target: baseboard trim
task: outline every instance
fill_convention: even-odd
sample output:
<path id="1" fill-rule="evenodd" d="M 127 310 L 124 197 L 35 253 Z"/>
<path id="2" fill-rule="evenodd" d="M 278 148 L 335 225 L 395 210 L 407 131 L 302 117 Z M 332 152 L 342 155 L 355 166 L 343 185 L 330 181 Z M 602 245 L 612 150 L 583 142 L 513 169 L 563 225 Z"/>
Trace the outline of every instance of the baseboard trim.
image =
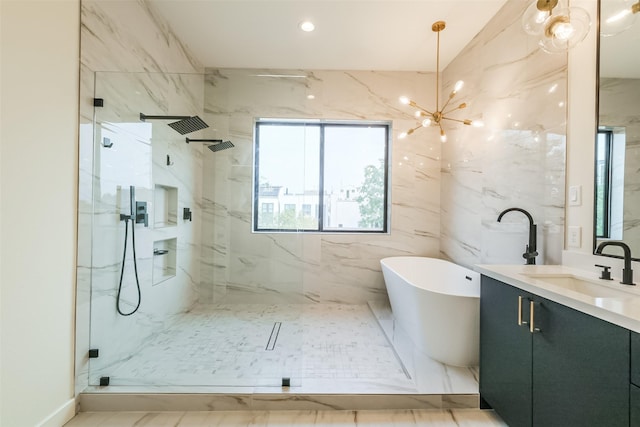
<path id="1" fill-rule="evenodd" d="M 37 425 L 37 427 L 61 427 L 74 417 L 76 413 L 76 399 L 72 398 L 66 402 Z"/>

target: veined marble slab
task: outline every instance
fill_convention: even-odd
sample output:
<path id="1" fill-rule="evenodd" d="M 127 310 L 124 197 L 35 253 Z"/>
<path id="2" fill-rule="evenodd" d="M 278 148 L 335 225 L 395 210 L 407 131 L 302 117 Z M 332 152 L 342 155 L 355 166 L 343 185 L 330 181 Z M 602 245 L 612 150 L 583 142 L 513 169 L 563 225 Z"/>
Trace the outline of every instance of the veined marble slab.
<path id="1" fill-rule="evenodd" d="M 363 425 L 380 427 L 403 426 L 476 427 L 506 427 L 505 423 L 492 411 L 468 410 L 379 410 L 339 411 L 295 410 L 293 411 L 276 411 L 196 412 L 81 412 L 65 426 L 70 427 L 86 427 L 98 425 L 117 425 L 121 427 L 132 427 L 144 424 L 167 425 L 178 427 L 223 426 L 258 426 L 271 427 L 287 425 L 306 426 L 333 426 L 354 427 Z"/>
<path id="2" fill-rule="evenodd" d="M 567 55 L 550 55 L 539 49 L 534 38 L 522 31 L 521 16 L 530 3 L 511 1 L 504 6 L 443 71 L 443 93 L 448 93 L 459 79 L 466 83 L 456 98 L 469 103 L 468 108 L 455 113 L 456 118 L 482 119 L 486 125 L 482 128 L 446 125 L 448 141 L 442 145 L 441 226 L 441 257 L 471 268 L 475 263 L 496 264 L 524 263 L 521 257 L 528 239 L 527 218 L 517 214 L 508 214 L 500 224 L 496 221 L 500 212 L 506 208 L 519 207 L 529 211 L 538 225 L 538 264 L 560 264 L 563 245 L 566 133 Z"/>
<path id="3" fill-rule="evenodd" d="M 364 410 L 389 409 L 477 409 L 479 404 L 479 395 L 460 395 L 386 394 L 309 394 L 291 392 L 271 394 L 264 393 L 244 394 L 211 394 L 201 393 L 197 394 L 187 393 L 176 394 L 170 393 L 81 393 L 80 398 L 80 412 L 117 411 L 223 411 L 264 410 Z"/>

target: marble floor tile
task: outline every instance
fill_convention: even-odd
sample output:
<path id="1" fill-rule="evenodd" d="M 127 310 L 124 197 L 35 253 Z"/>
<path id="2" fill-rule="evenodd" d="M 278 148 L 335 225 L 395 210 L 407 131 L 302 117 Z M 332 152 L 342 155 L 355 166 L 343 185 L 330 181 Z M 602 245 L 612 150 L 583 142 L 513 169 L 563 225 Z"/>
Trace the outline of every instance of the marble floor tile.
<path id="1" fill-rule="evenodd" d="M 172 325 L 141 344 L 139 351 L 123 360 L 112 364 L 113 368 L 109 375 L 113 386 L 165 385 L 280 387 L 283 376 L 291 378 L 292 386 L 300 386 L 309 381 L 326 391 L 323 381 L 341 389 L 339 383 L 378 383 L 403 392 L 415 392 L 415 388 L 368 306 L 332 304 L 268 305 L 231 305 L 199 306 L 188 313 L 175 316 L 168 324 Z"/>
<path id="2" fill-rule="evenodd" d="M 468 400 L 478 393 L 478 369 L 450 367 L 427 358 L 411 362 L 420 368 L 410 376 L 383 329 L 390 327 L 390 308 L 379 309 L 365 305 L 323 304 L 285 304 L 281 305 L 251 304 L 199 305 L 189 312 L 174 316 L 167 323 L 171 325 L 140 344 L 139 351 L 111 364 L 109 387 L 89 386 L 83 393 L 200 393 L 249 395 L 254 394 L 297 394 L 462 395 Z M 291 387 L 285 388 L 281 384 L 283 376 L 291 378 Z M 473 407 L 478 405 L 448 404 L 443 408 Z M 272 333 L 276 324 L 280 327 L 277 340 L 273 341 Z M 286 409 L 270 407 L 250 409 Z M 359 406 L 347 409 L 370 409 Z M 176 410 L 192 410 L 192 408 L 176 408 Z M 156 409 L 130 407 L 130 409 Z"/>
<path id="3" fill-rule="evenodd" d="M 86 412 L 80 413 L 65 425 L 65 427 L 131 427 L 135 426 L 160 427 L 168 426 L 177 427 L 250 426 L 270 427 L 287 426 L 305 427 L 309 426 L 354 427 L 362 426 L 373 427 L 405 427 L 417 426 L 452 427 L 506 427 L 505 423 L 492 411 L 470 410 L 433 411 L 429 410 L 388 410 L 386 411 L 257 411 L 203 412 Z"/>

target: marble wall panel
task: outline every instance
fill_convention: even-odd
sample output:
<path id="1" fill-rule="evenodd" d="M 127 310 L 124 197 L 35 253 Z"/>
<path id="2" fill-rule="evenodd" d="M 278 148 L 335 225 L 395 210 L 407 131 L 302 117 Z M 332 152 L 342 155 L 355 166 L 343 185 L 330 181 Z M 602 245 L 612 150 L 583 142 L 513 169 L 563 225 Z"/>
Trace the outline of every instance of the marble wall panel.
<path id="1" fill-rule="evenodd" d="M 387 299 L 379 264 L 380 258 L 396 255 L 414 255 L 437 256 L 439 248 L 440 206 L 440 143 L 427 137 L 430 132 L 404 140 L 396 138 L 399 133 L 415 125 L 411 111 L 398 102 L 399 95 L 408 94 L 420 102 L 433 97 L 435 90 L 435 76 L 431 74 L 404 72 L 324 71 L 296 70 L 242 70 L 208 69 L 206 75 L 205 116 L 215 124 L 214 137 L 233 141 L 235 147 L 205 157 L 203 248 L 203 269 L 200 295 L 216 302 L 267 301 L 274 302 L 331 302 L 361 304 L 367 301 Z M 389 234 L 252 233 L 253 167 L 253 130 L 255 119 L 260 117 L 279 118 L 310 118 L 344 120 L 393 120 L 391 163 L 391 225 Z M 289 77 L 272 77 L 276 74 Z"/>
<path id="2" fill-rule="evenodd" d="M 202 71 L 202 66 L 192 53 L 177 37 L 166 20 L 147 1 L 119 1 L 83 0 L 81 6 L 81 62 L 94 71 L 112 71 L 190 73 Z"/>
<path id="3" fill-rule="evenodd" d="M 443 257 L 470 267 L 478 263 L 523 263 L 522 254 L 528 239 L 528 222 L 524 216 L 513 212 L 505 216 L 502 223 L 496 222 L 499 213 L 506 208 L 519 207 L 529 211 L 538 225 L 538 263 L 560 263 L 563 242 L 567 59 L 565 55 L 549 55 L 538 49 L 535 38 L 529 36 L 522 30 L 520 19 L 527 4 L 510 0 L 444 71 L 444 93 L 448 93 L 458 79 L 466 82 L 459 99 L 467 102 L 470 108 L 455 113 L 456 118 L 482 119 L 486 127 L 447 126 L 448 141 L 442 145 L 442 229 L 441 252 Z"/>

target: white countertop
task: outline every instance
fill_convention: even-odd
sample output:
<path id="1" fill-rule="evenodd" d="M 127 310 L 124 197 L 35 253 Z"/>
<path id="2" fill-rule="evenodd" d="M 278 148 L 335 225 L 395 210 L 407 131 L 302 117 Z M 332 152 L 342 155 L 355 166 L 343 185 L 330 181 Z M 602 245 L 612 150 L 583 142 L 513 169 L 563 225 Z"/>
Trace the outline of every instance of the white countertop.
<path id="1" fill-rule="evenodd" d="M 612 272 L 615 280 L 611 281 L 599 279 L 597 274 L 587 271 L 560 265 L 476 265 L 475 270 L 482 274 L 545 298 L 633 331 L 640 333 L 640 280 L 637 278 L 633 281 L 639 285 L 633 286 L 619 284 L 619 272 Z M 545 277 L 531 277 L 531 275 L 550 276 L 571 276 L 587 281 L 596 286 L 602 286 L 602 292 L 598 292 L 598 297 L 594 297 L 587 294 L 545 281 Z M 636 274 L 640 276 L 640 271 Z"/>

